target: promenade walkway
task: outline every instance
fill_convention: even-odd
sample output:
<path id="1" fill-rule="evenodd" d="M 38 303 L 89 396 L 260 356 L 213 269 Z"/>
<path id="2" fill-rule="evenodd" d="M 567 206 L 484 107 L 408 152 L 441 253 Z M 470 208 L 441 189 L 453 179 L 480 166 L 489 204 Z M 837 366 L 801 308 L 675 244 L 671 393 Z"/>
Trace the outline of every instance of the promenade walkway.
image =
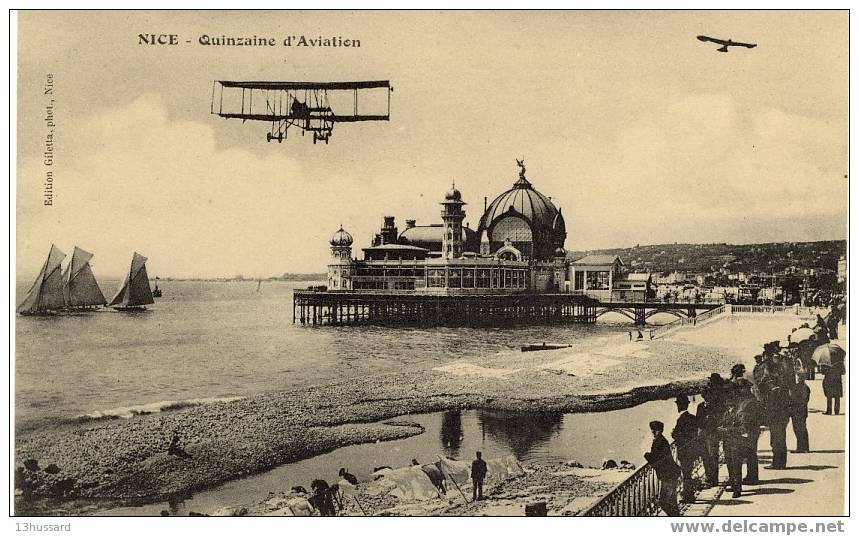
<path id="1" fill-rule="evenodd" d="M 848 406 L 846 395 L 841 402 L 841 415 L 835 416 L 824 415 L 826 403 L 821 384 L 822 377 L 818 375 L 816 380 L 807 382 L 811 390 L 807 424 L 809 432 L 811 453 L 801 454 L 789 452 L 787 468 L 783 470 L 770 470 L 763 467 L 771 462 L 771 453 L 768 431 L 762 432 L 758 446 L 760 465 L 760 484 L 753 486 L 745 486 L 741 497 L 735 498 L 721 487 L 703 491 L 698 497 L 696 503 L 688 506 L 683 513 L 690 516 L 764 516 L 787 515 L 800 516 L 845 515 L 847 511 L 845 491 L 846 460 L 845 449 L 846 414 Z M 795 437 L 789 424 L 787 434 L 789 451 L 795 449 Z M 724 481 L 727 477 L 727 468 L 723 465 L 720 469 L 720 480 Z M 745 365 L 750 371 L 754 365 L 753 361 Z M 847 376 L 844 380 L 845 396 L 847 393 Z M 839 341 L 846 350 L 844 339 Z"/>

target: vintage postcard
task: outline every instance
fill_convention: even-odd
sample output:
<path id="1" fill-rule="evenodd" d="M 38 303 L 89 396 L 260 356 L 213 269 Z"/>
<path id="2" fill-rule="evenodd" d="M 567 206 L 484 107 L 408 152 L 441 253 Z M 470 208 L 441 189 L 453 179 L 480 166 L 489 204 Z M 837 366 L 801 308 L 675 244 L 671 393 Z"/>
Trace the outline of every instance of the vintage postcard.
<path id="1" fill-rule="evenodd" d="M 847 308 L 849 11 L 124 11 L 21 11 L 14 14 L 16 143 L 13 280 L 12 514 L 18 516 L 717 516 L 842 516 L 847 514 Z M 66 530 L 48 519 L 31 530 Z"/>

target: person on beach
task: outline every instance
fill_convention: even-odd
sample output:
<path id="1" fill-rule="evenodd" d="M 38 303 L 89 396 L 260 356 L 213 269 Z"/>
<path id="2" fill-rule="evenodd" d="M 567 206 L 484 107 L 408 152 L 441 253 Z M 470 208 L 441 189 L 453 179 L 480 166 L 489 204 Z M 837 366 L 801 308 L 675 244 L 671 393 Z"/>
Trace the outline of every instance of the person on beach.
<path id="1" fill-rule="evenodd" d="M 681 472 L 680 468 L 674 461 L 669 443 L 663 435 L 664 425 L 661 421 L 650 421 L 649 426 L 653 439 L 650 451 L 644 454 L 645 459 L 653 466 L 660 484 L 658 498 L 658 506 L 669 516 L 675 517 L 680 515 L 677 499 L 677 485 Z"/>
<path id="2" fill-rule="evenodd" d="M 698 423 L 696 417 L 688 412 L 689 402 L 687 395 L 678 395 L 675 401 L 679 415 L 675 427 L 672 431 L 671 435 L 676 444 L 677 458 L 680 465 L 682 476 L 682 503 L 694 502 L 695 496 L 695 482 L 693 476 L 694 463 L 699 454 L 698 443 Z"/>
<path id="3" fill-rule="evenodd" d="M 713 487 L 718 485 L 720 438 L 718 427 L 724 412 L 723 378 L 718 374 L 714 373 L 710 378 L 707 386 L 702 393 L 703 401 L 697 406 L 696 415 L 699 426 L 699 440 L 701 444 L 700 454 L 705 473 L 705 479 L 708 487 Z"/>
<path id="4" fill-rule="evenodd" d="M 168 455 L 176 456 L 182 458 L 191 458 L 191 455 L 184 450 L 181 445 L 181 440 L 178 427 L 173 432 L 170 443 L 168 447 Z"/>
<path id="5" fill-rule="evenodd" d="M 487 471 L 487 464 L 482 458 L 482 453 L 479 451 L 476 452 L 476 459 L 472 462 L 471 469 L 471 476 L 473 483 L 473 501 L 483 500 L 483 484 Z"/>
<path id="6" fill-rule="evenodd" d="M 340 468 L 338 476 L 350 484 L 354 485 L 358 485 L 358 479 L 352 474 L 347 471 L 346 468 Z"/>
<path id="7" fill-rule="evenodd" d="M 334 500 L 334 492 L 324 479 L 315 479 L 311 484 L 312 494 L 308 500 L 312 506 L 318 510 L 321 516 L 336 516 Z"/>
<path id="8" fill-rule="evenodd" d="M 808 405 L 810 396 L 810 389 L 805 382 L 806 378 L 805 372 L 801 372 L 797 374 L 798 382 L 792 396 L 791 417 L 792 426 L 796 440 L 796 453 L 809 453 L 809 436 L 807 426 Z"/>
<path id="9" fill-rule="evenodd" d="M 827 401 L 825 415 L 832 415 L 834 409 L 834 415 L 840 415 L 840 399 L 843 394 L 843 389 L 841 377 L 845 372 L 843 361 L 839 361 L 828 365 L 821 365 L 821 369 L 823 376 L 823 391 Z"/>

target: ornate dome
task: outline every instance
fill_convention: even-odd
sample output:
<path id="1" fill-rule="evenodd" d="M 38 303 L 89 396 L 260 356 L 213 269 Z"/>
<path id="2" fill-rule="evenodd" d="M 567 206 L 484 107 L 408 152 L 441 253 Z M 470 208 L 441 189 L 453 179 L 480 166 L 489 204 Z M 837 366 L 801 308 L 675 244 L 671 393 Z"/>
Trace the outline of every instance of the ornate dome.
<path id="1" fill-rule="evenodd" d="M 460 191 L 454 187 L 451 191 L 448 191 L 445 195 L 445 201 L 461 201 L 462 197 Z"/>
<path id="2" fill-rule="evenodd" d="M 532 186 L 527 180 L 520 178 L 513 187 L 500 195 L 490 204 L 481 221 L 481 225 L 489 227 L 493 221 L 509 212 L 514 212 L 525 219 L 533 226 L 549 229 L 553 229 L 553 224 L 558 211 L 552 201 L 536 190 Z"/>
<path id="3" fill-rule="evenodd" d="M 552 258 L 556 248 L 563 247 L 566 237 L 565 223 L 562 215 L 550 199 L 535 189 L 525 177 L 523 168 L 519 178 L 510 189 L 498 196 L 488 207 L 480 221 L 478 232 L 488 231 L 493 252 L 508 237 L 529 257 L 546 260 Z"/>
<path id="4" fill-rule="evenodd" d="M 330 240 L 330 244 L 333 246 L 351 246 L 353 243 L 353 237 L 346 231 L 341 226 L 338 231 L 333 234 Z"/>

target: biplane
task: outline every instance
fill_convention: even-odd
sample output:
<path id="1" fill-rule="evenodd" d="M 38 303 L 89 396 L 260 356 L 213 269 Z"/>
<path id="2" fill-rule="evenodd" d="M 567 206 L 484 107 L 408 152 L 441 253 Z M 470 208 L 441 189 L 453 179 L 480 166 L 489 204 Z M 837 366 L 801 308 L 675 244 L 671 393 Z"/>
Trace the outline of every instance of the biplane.
<path id="1" fill-rule="evenodd" d="M 290 127 L 299 128 L 303 136 L 306 132 L 313 133 L 313 143 L 322 142 L 328 143 L 335 123 L 344 123 L 366 121 L 388 121 L 390 117 L 390 97 L 393 87 L 386 81 L 325 82 L 228 81 L 214 81 L 212 92 L 211 113 L 224 118 L 268 122 L 272 125 L 265 139 L 270 142 L 276 139 L 279 143 L 286 139 Z M 385 97 L 373 99 L 379 108 L 371 113 L 359 112 L 359 92 L 363 95 L 385 91 Z"/>
<path id="2" fill-rule="evenodd" d="M 696 36 L 699 41 L 706 42 L 711 42 L 722 46 L 716 50 L 719 52 L 727 53 L 729 51 L 728 47 L 735 46 L 749 48 L 754 48 L 758 45 L 750 43 L 735 42 L 730 39 L 726 40 L 711 37 L 703 35 Z"/>

